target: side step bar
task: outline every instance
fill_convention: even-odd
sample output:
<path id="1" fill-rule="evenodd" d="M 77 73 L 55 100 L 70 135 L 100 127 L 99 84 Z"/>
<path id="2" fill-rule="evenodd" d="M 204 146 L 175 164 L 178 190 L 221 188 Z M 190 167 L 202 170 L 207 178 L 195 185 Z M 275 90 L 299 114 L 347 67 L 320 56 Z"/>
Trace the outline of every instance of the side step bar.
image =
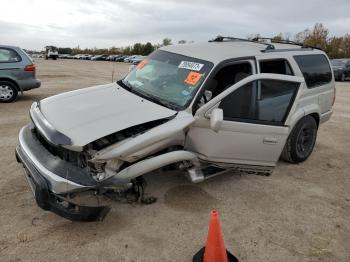
<path id="1" fill-rule="evenodd" d="M 215 165 L 211 165 L 201 168 L 196 166 L 191 168 L 187 170 L 188 176 L 191 182 L 194 183 L 198 183 L 210 178 L 220 175 L 229 171 L 234 171 L 263 176 L 268 176 L 272 173 L 273 169 L 273 167 L 261 167 L 259 166 L 255 167 L 240 165 L 231 165 L 223 167 L 213 166 Z"/>

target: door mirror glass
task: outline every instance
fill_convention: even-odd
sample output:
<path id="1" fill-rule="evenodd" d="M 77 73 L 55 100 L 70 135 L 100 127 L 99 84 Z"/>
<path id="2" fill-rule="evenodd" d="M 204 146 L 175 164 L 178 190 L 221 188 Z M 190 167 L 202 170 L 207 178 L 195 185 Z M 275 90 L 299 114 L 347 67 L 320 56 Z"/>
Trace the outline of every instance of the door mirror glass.
<path id="1" fill-rule="evenodd" d="M 215 131 L 216 132 L 218 132 L 220 128 L 223 121 L 223 110 L 219 108 L 215 108 L 211 113 L 210 118 L 210 123 L 211 129 Z"/>
<path id="2" fill-rule="evenodd" d="M 210 101 L 212 97 L 212 91 L 206 90 L 205 89 L 204 95 L 206 99 L 206 101 Z"/>

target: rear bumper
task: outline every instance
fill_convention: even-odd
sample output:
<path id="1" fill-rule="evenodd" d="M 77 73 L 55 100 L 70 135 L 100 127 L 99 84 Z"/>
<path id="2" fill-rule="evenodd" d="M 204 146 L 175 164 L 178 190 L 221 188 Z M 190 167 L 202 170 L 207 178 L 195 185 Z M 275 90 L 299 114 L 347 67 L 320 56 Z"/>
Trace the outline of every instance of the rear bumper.
<path id="1" fill-rule="evenodd" d="M 48 210 L 67 219 L 77 221 L 91 221 L 102 220 L 109 211 L 109 207 L 102 206 L 92 207 L 78 205 L 66 199 L 63 194 L 70 192 L 82 191 L 94 188 L 92 185 L 82 185 L 61 177 L 59 175 L 55 174 L 42 165 L 38 160 L 36 150 L 43 150 L 46 148 L 37 148 L 37 145 L 31 141 L 28 132 L 31 132 L 29 125 L 22 128 L 19 138 L 19 142 L 15 152 L 17 161 L 23 165 L 24 170 L 24 174 L 32 191 L 38 206 L 45 210 Z M 48 156 L 48 152 L 43 152 L 44 155 Z M 59 164 L 57 161 L 54 165 Z M 48 161 L 51 159 L 45 159 Z M 51 163 L 45 163 L 49 165 Z"/>
<path id="2" fill-rule="evenodd" d="M 18 80 L 17 82 L 19 86 L 22 91 L 27 91 L 32 89 L 39 88 L 41 86 L 41 82 L 40 80 L 35 78 L 31 78 L 31 79 L 22 80 Z"/>

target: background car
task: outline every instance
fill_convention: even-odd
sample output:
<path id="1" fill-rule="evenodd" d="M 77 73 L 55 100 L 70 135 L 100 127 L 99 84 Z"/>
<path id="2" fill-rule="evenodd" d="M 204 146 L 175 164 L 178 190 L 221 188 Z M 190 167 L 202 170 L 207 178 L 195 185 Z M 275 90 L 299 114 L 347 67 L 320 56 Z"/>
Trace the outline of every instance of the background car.
<path id="1" fill-rule="evenodd" d="M 106 60 L 108 56 L 109 55 L 97 55 L 93 57 L 92 56 L 91 60 L 96 61 L 106 61 Z"/>
<path id="2" fill-rule="evenodd" d="M 126 55 L 122 55 L 118 57 L 116 57 L 114 61 L 117 62 L 123 62 L 124 60 L 127 56 Z"/>
<path id="3" fill-rule="evenodd" d="M 36 69 L 32 59 L 21 48 L 12 46 L 8 46 L 0 45 L 0 103 L 6 103 L 14 101 L 17 97 L 19 91 L 23 92 L 32 89 L 40 87 L 41 83 L 36 77 L 35 74 Z"/>
<path id="4" fill-rule="evenodd" d="M 137 57 L 132 59 L 129 61 L 135 65 L 139 64 L 142 60 L 143 60 L 148 56 L 139 56 Z"/>
<path id="5" fill-rule="evenodd" d="M 136 58 L 140 55 L 131 55 L 133 56 L 129 56 L 124 59 L 124 62 L 126 62 L 130 63 L 132 59 Z"/>
<path id="6" fill-rule="evenodd" d="M 335 79 L 341 81 L 345 81 L 346 79 L 346 78 L 350 77 L 350 59 L 334 59 L 332 60 L 331 61 L 332 67 L 334 74 Z"/>

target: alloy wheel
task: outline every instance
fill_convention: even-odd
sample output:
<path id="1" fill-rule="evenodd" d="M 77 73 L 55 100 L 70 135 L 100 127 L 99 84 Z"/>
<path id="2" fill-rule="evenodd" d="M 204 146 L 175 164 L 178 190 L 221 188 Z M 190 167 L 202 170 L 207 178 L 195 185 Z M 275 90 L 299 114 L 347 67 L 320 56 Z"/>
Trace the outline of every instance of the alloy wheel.
<path id="1" fill-rule="evenodd" d="M 8 101 L 9 100 L 13 97 L 14 93 L 13 89 L 10 86 L 6 85 L 1 85 L 0 88 L 0 100 L 4 101 Z"/>

